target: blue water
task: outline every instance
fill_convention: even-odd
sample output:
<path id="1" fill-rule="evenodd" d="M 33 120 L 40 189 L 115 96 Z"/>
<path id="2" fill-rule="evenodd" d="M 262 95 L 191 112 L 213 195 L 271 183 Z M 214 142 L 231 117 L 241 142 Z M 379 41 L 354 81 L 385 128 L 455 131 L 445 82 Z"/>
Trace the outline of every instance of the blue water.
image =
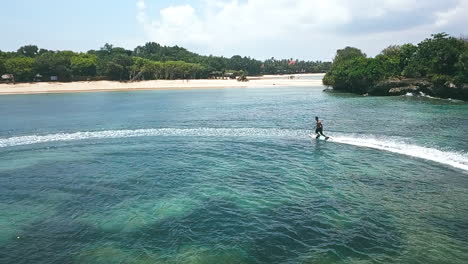
<path id="1" fill-rule="evenodd" d="M 0 263 L 407 263 L 468 263 L 468 103 L 413 97 L 364 97 L 323 92 L 323 87 L 277 87 L 269 88 L 187 90 L 0 96 Z M 332 137 L 330 141 L 312 140 L 309 136 L 315 114 L 324 119 L 325 133 Z"/>

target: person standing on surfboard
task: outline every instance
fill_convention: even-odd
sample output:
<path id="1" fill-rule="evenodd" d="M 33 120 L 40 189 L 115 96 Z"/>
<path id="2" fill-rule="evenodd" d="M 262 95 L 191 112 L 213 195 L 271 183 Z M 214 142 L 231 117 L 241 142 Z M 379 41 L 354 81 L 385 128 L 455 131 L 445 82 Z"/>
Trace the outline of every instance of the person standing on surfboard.
<path id="1" fill-rule="evenodd" d="M 320 118 L 316 116 L 315 119 L 316 121 L 315 132 L 317 136 L 316 135 L 317 140 L 320 136 L 321 135 L 325 137 L 325 140 L 328 140 L 329 138 L 329 137 L 323 134 L 323 125 L 321 120 L 318 119 Z"/>

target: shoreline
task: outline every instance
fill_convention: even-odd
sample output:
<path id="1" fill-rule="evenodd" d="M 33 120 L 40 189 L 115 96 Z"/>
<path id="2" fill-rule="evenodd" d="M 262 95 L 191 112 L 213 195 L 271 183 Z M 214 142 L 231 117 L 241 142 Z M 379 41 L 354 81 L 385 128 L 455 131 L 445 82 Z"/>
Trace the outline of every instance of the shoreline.
<path id="1" fill-rule="evenodd" d="M 0 84 L 0 95 L 31 94 L 64 93 L 98 92 L 119 91 L 133 91 L 156 90 L 190 90 L 213 89 L 238 88 L 250 88 L 291 86 L 301 87 L 314 86 L 322 86 L 322 79 L 305 79 L 302 77 L 323 77 L 324 74 L 294 74 L 292 75 L 284 75 L 252 77 L 248 82 L 240 82 L 234 79 L 203 79 L 181 80 L 156 80 L 132 82 L 106 81 L 90 81 L 68 82 L 42 82 L 34 83 Z M 290 80 L 290 76 L 296 77 Z"/>

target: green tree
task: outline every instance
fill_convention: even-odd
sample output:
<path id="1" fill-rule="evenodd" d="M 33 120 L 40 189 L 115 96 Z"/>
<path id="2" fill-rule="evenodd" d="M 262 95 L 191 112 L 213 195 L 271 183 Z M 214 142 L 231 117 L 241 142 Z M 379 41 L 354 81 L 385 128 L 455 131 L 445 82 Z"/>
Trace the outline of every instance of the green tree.
<path id="1" fill-rule="evenodd" d="M 355 57 L 355 58 L 346 60 L 339 63 L 335 65 L 329 73 L 330 73 L 324 80 L 324 84 L 327 80 L 328 83 L 334 87 L 334 89 L 347 91 L 361 94 L 367 92 L 368 87 L 372 84 L 371 77 L 367 69 L 371 60 L 363 57 Z"/>
<path id="2" fill-rule="evenodd" d="M 418 47 L 412 44 L 405 44 L 401 46 L 400 45 L 400 50 L 399 59 L 400 63 L 399 66 L 400 70 L 400 74 L 403 75 L 403 72 L 410 62 L 411 58 L 415 55 L 418 49 Z"/>
<path id="3" fill-rule="evenodd" d="M 157 62 L 149 61 L 149 63 L 145 63 L 145 64 L 143 67 L 143 72 L 148 79 L 159 79 L 163 78 L 164 73 L 163 70 L 163 63 L 161 62 Z"/>
<path id="4" fill-rule="evenodd" d="M 41 74 L 45 79 L 49 79 L 52 76 L 57 76 L 60 81 L 72 81 L 73 79 L 72 71 L 71 66 L 71 58 L 76 55 L 71 51 L 63 51 L 53 52 L 49 51 L 39 56 L 35 59 L 34 68 L 35 72 Z"/>
<path id="5" fill-rule="evenodd" d="M 24 56 L 32 58 L 36 57 L 38 54 L 39 48 L 35 45 L 28 45 L 20 47 L 17 51 L 18 54 Z"/>
<path id="6" fill-rule="evenodd" d="M 14 74 L 15 78 L 15 81 L 26 82 L 32 81 L 34 76 L 33 69 L 34 59 L 26 57 L 14 57 L 6 60 L 4 64 L 5 70 L 8 73 Z"/>
<path id="7" fill-rule="evenodd" d="M 241 70 L 245 68 L 243 59 L 241 56 L 237 55 L 231 57 L 228 63 L 228 69 L 239 71 L 237 70 Z"/>
<path id="8" fill-rule="evenodd" d="M 367 64 L 366 55 L 360 50 L 356 48 L 352 47 L 346 47 L 343 49 L 339 49 L 334 57 L 332 65 L 330 71 L 326 73 L 322 81 L 324 85 L 331 86 L 335 88 L 344 90 L 348 88 L 352 90 L 357 90 L 356 86 L 358 86 L 356 80 L 358 75 L 358 72 L 362 72 L 362 70 Z M 358 67 L 357 71 L 353 72 L 352 80 L 346 76 L 352 73 L 353 67 Z"/>
<path id="9" fill-rule="evenodd" d="M 7 58 L 6 54 L 0 50 L 0 75 L 4 74 L 5 73 L 6 73 L 5 65 L 4 65 Z"/>
<path id="10" fill-rule="evenodd" d="M 401 75 L 402 70 L 400 66 L 400 62 L 401 54 L 391 54 L 394 56 L 390 56 L 381 54 L 375 57 L 376 65 L 377 65 L 382 68 L 382 71 L 381 76 L 386 78 L 394 76 L 398 76 Z"/>
<path id="11" fill-rule="evenodd" d="M 158 43 L 150 42 L 143 46 L 139 46 L 132 51 L 106 43 L 103 47 L 97 50 L 89 50 L 86 54 L 76 53 L 69 51 L 52 51 L 44 49 L 39 49 L 33 45 L 22 46 L 17 52 L 5 53 L 0 57 L 0 71 L 6 71 L 4 64 L 7 59 L 15 57 L 27 57 L 35 59 L 33 70 L 34 74 L 39 73 L 47 80 L 51 76 L 58 76 L 61 81 L 81 80 L 85 77 L 97 76 L 101 79 L 119 80 L 163 78 L 167 79 L 186 78 L 206 78 L 210 76 L 222 76 L 227 72 L 238 73 L 242 72 L 249 75 L 255 75 L 273 73 L 325 72 L 331 68 L 331 62 L 289 60 L 285 59 L 279 60 L 273 58 L 265 61 L 261 61 L 248 57 L 244 57 L 237 55 L 230 58 L 209 55 L 205 56 L 194 53 L 177 46 L 162 46 Z"/>
<path id="12" fill-rule="evenodd" d="M 100 63 L 97 64 L 97 70 L 100 75 L 105 76 L 112 80 L 129 80 L 133 62 L 132 58 L 124 53 L 118 53 L 110 57 L 105 58 L 101 58 Z"/>
<path id="13" fill-rule="evenodd" d="M 446 33 L 438 33 L 418 44 L 418 48 L 414 55 L 411 58 L 405 70 L 405 75 L 409 77 L 429 77 L 435 74 L 452 76 L 456 74 L 457 70 L 457 64 L 459 61 L 459 56 L 463 53 L 464 47 L 463 41 L 453 37 L 448 36 Z"/>
<path id="14" fill-rule="evenodd" d="M 455 78 L 455 82 L 460 86 L 465 83 L 468 83 L 468 44 L 466 44 L 465 47 L 465 51 L 461 54 L 459 55 L 459 59 L 456 66 L 457 68 L 457 72 Z"/>
<path id="15" fill-rule="evenodd" d="M 399 66 L 400 60 L 399 48 L 395 46 L 386 49 L 379 55 L 374 58 L 367 58 L 359 49 L 346 47 L 344 50 L 338 50 L 330 71 L 326 73 L 323 82 L 326 85 L 331 86 L 335 89 L 362 94 L 366 93 L 378 82 L 386 78 L 397 75 L 399 74 L 400 70 Z"/>
<path id="16" fill-rule="evenodd" d="M 333 64 L 339 64 L 345 61 L 350 60 L 356 58 L 365 58 L 366 56 L 367 55 L 360 50 L 360 49 L 352 47 L 346 47 L 343 49 L 338 49 L 333 61 Z"/>
<path id="17" fill-rule="evenodd" d="M 95 76 L 96 74 L 97 57 L 95 55 L 83 54 L 79 54 L 71 57 L 70 62 L 71 69 L 74 76 L 81 76 L 88 77 Z"/>
<path id="18" fill-rule="evenodd" d="M 389 46 L 383 50 L 382 51 L 380 54 L 383 55 L 390 57 L 400 57 L 401 53 L 402 46 L 396 45 L 391 45 Z"/>

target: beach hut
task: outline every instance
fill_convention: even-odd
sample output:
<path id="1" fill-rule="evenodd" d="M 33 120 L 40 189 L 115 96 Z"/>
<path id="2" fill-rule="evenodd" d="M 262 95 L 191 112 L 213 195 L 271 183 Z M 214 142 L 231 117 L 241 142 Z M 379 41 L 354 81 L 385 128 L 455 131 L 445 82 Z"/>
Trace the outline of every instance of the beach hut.
<path id="1" fill-rule="evenodd" d="M 1 76 L 1 81 L 4 82 L 13 82 L 13 83 L 15 82 L 14 75 L 12 74 L 4 74 L 2 75 Z"/>
<path id="2" fill-rule="evenodd" d="M 40 74 L 36 74 L 34 78 L 34 81 L 37 82 L 41 82 L 42 81 L 42 77 L 44 77 Z"/>
<path id="3" fill-rule="evenodd" d="M 210 79 L 218 79 L 218 77 L 223 76 L 223 72 L 219 71 L 214 71 L 210 72 L 208 76 L 209 76 Z"/>
<path id="4" fill-rule="evenodd" d="M 235 79 L 236 77 L 233 72 L 225 72 L 223 75 L 223 79 Z"/>

